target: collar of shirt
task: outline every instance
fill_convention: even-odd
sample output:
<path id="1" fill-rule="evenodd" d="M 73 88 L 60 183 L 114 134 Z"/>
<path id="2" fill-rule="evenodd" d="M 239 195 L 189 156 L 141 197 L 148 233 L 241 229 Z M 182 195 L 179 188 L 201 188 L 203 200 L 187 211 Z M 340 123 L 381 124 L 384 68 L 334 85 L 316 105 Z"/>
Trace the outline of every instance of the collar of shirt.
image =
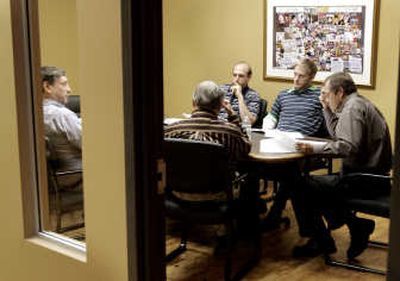
<path id="1" fill-rule="evenodd" d="M 310 93 L 308 92 L 318 89 L 314 86 L 310 86 L 310 87 L 303 89 L 298 90 L 294 88 L 292 88 L 287 92 L 291 94 L 296 94 L 300 95 L 301 94 L 305 94 Z"/>
<path id="2" fill-rule="evenodd" d="M 335 113 L 341 113 L 344 107 L 344 106 L 347 102 L 347 101 L 353 97 L 355 97 L 359 94 L 356 92 L 355 92 L 351 94 L 346 96 L 347 97 L 344 97 L 343 101 L 340 106 L 336 109 Z"/>
<path id="3" fill-rule="evenodd" d="M 43 101 L 43 105 L 54 105 L 60 107 L 65 107 L 65 105 L 59 102 L 52 99 L 44 99 Z"/>
<path id="4" fill-rule="evenodd" d="M 201 117 L 203 118 L 218 119 L 218 115 L 211 111 L 212 110 L 201 109 L 197 109 L 192 112 L 191 118 L 197 118 Z"/>

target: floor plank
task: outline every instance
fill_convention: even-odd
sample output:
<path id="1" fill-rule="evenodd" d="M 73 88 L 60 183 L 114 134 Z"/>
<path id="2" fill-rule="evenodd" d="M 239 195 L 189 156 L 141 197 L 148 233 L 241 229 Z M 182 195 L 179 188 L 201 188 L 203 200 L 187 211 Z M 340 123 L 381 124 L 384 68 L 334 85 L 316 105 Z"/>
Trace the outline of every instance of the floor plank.
<path id="1" fill-rule="evenodd" d="M 297 235 L 297 226 L 290 205 L 286 211 L 292 222 L 292 226 L 287 229 L 282 229 L 264 233 L 262 237 L 262 258 L 258 265 L 250 272 L 246 276 L 243 280 L 251 280 L 270 281 L 274 280 L 285 281 L 305 281 L 325 281 L 354 280 L 383 281 L 386 277 L 368 273 L 361 273 L 341 268 L 326 266 L 322 257 L 307 259 L 294 259 L 291 255 L 292 247 L 304 241 Z M 179 281 L 183 280 L 198 281 L 210 280 L 214 281 L 223 280 L 223 271 L 224 259 L 213 256 L 213 251 L 215 243 L 215 227 L 198 227 L 191 232 L 187 251 L 167 265 L 167 277 L 169 281 Z M 385 269 L 387 257 L 387 250 L 368 248 L 359 258 L 359 263 L 381 269 Z M 346 226 L 332 233 L 339 251 L 333 256 L 344 259 L 349 242 L 349 235 Z M 179 224 L 168 222 L 166 243 L 167 252 L 176 247 L 179 241 Z M 380 241 L 388 241 L 388 220 L 374 217 L 376 228 L 371 238 Z M 239 255 L 234 260 L 239 261 Z"/>

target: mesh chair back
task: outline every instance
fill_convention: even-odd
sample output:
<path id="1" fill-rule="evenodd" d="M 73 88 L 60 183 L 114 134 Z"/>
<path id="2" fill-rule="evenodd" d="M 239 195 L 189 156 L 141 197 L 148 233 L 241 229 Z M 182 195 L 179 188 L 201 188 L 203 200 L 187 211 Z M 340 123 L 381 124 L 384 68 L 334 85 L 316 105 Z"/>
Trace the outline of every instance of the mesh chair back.
<path id="1" fill-rule="evenodd" d="M 46 138 L 45 136 L 46 155 L 47 165 L 48 172 L 49 170 L 53 175 L 59 168 L 59 160 L 53 144 L 52 143 L 47 136 Z"/>
<path id="2" fill-rule="evenodd" d="M 213 143 L 207 142 L 179 139 L 165 138 L 165 157 L 167 165 L 167 186 L 168 190 L 172 190 L 180 192 L 191 193 L 215 193 L 227 190 L 232 181 L 232 177 L 229 160 L 229 156 L 226 150 L 222 145 Z"/>
<path id="3" fill-rule="evenodd" d="M 80 96 L 78 95 L 72 95 L 68 96 L 68 101 L 66 105 L 67 108 L 74 112 L 79 116 L 80 116 Z"/>
<path id="4" fill-rule="evenodd" d="M 260 99 L 260 110 L 258 115 L 257 118 L 256 122 L 254 123 L 252 127 L 255 128 L 262 128 L 263 120 L 264 118 L 267 114 L 267 104 L 268 104 L 266 100 L 264 99 Z"/>

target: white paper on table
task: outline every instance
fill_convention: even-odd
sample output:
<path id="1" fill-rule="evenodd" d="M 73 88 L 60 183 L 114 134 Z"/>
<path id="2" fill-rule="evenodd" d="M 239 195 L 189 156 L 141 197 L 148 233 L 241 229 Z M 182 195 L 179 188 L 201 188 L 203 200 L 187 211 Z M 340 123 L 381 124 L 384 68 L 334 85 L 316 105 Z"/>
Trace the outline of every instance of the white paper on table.
<path id="1" fill-rule="evenodd" d="M 323 149 L 328 142 L 324 141 L 320 141 L 306 140 L 298 140 L 300 141 L 295 141 L 297 142 L 309 144 L 314 148 L 312 149 L 319 151 Z"/>
<path id="2" fill-rule="evenodd" d="M 271 129 L 273 130 L 265 130 L 265 135 L 266 137 L 277 138 L 283 138 L 288 137 L 292 139 L 292 140 L 299 139 L 303 139 L 304 137 L 301 133 L 297 132 L 290 132 L 282 131 L 275 129 Z"/>
<path id="3" fill-rule="evenodd" d="M 260 145 L 260 151 L 267 153 L 292 153 L 297 151 L 295 146 L 296 142 L 296 137 L 303 138 L 302 134 L 294 132 L 284 132 L 277 130 L 267 130 L 265 134 L 269 138 L 261 140 Z"/>
<path id="4" fill-rule="evenodd" d="M 281 139 L 273 138 L 268 138 L 260 141 L 260 152 L 269 153 L 291 153 L 296 152 L 295 145 L 295 143 L 286 142 Z"/>

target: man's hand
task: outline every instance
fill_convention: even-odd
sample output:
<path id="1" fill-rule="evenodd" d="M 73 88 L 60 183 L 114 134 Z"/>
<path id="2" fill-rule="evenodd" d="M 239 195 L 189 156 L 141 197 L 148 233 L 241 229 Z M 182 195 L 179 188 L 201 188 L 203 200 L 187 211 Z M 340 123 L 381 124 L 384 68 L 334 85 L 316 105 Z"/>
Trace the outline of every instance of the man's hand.
<path id="1" fill-rule="evenodd" d="M 222 107 L 225 108 L 226 111 L 229 116 L 233 115 L 234 112 L 233 111 L 231 105 L 229 101 L 225 99 L 222 103 Z"/>
<path id="2" fill-rule="evenodd" d="M 310 143 L 297 142 L 296 145 L 296 149 L 301 152 L 305 154 L 309 154 L 313 153 L 313 148 Z"/>
<path id="3" fill-rule="evenodd" d="M 233 84 L 235 85 L 231 86 L 231 90 L 234 95 L 240 100 L 241 99 L 243 99 L 242 91 L 242 87 L 238 84 Z"/>
<path id="4" fill-rule="evenodd" d="M 322 93 L 322 91 L 319 97 L 320 102 L 324 109 L 327 109 L 329 105 L 327 97 L 327 94 L 326 93 Z"/>

